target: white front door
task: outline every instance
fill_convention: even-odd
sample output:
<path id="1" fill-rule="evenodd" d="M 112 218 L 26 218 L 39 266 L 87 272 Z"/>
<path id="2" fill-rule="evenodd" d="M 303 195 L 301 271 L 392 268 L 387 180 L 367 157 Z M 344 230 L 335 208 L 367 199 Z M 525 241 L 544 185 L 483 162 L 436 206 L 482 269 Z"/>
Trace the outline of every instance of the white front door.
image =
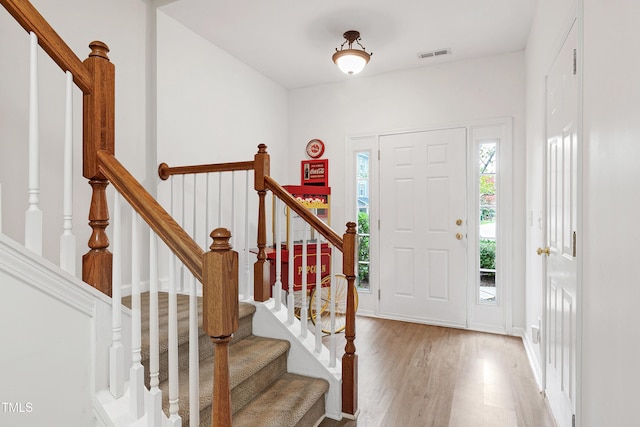
<path id="1" fill-rule="evenodd" d="M 547 214 L 547 240 L 548 256 L 546 266 L 546 391 L 552 410 L 560 427 L 571 426 L 575 411 L 576 391 L 576 310 L 577 268 L 576 248 L 577 230 L 577 176 L 578 156 L 577 125 L 578 91 L 575 65 L 576 39 L 574 26 L 564 44 L 547 78 L 547 145 L 546 149 L 547 165 L 547 192 L 546 196 Z"/>
<path id="2" fill-rule="evenodd" d="M 466 299 L 467 280 L 466 199 L 466 128 L 450 129 L 380 136 L 380 314 L 394 318 L 463 327 L 467 326 Z"/>

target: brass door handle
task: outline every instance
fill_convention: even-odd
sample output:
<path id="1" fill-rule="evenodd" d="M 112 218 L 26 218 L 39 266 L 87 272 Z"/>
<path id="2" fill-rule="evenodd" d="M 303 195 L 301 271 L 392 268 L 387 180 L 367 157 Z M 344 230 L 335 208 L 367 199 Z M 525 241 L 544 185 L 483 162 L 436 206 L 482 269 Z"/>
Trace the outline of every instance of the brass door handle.
<path id="1" fill-rule="evenodd" d="M 537 250 L 537 254 L 541 256 L 542 254 L 546 254 L 548 257 L 550 254 L 550 248 L 548 247 L 544 248 L 538 248 Z"/>
<path id="2" fill-rule="evenodd" d="M 455 236 L 457 240 L 462 240 L 463 238 L 463 234 L 459 233 L 455 233 L 457 234 Z"/>

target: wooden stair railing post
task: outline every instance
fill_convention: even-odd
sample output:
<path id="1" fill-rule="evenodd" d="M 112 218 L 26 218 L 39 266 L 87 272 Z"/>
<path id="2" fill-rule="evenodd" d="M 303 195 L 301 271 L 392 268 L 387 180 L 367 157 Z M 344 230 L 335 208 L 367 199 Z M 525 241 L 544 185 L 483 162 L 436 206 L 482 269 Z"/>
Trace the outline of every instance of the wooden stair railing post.
<path id="1" fill-rule="evenodd" d="M 258 249 L 257 260 L 254 266 L 254 300 L 261 302 L 268 300 L 270 297 L 270 268 L 266 253 L 266 210 L 265 199 L 267 188 L 264 177 L 270 175 L 270 159 L 269 155 L 266 151 L 267 146 L 260 143 L 258 152 L 255 156 L 255 170 L 254 174 L 255 178 L 254 186 L 259 195 L 259 205 L 257 237 L 257 243 Z"/>
<path id="2" fill-rule="evenodd" d="M 358 407 L 358 358 L 354 341 L 356 336 L 355 325 L 355 278 L 356 230 L 356 223 L 350 221 L 347 225 L 347 230 L 343 237 L 343 271 L 346 277 L 348 283 L 347 304 L 347 310 L 345 334 L 346 342 L 345 349 L 345 353 L 342 358 L 342 412 L 348 414 L 356 414 Z"/>
<path id="3" fill-rule="evenodd" d="M 213 242 L 210 247 L 211 251 L 203 254 L 203 329 L 210 336 L 214 346 L 214 373 L 212 427 L 231 427 L 231 403 L 228 355 L 230 341 L 234 332 L 238 329 L 239 319 L 238 280 L 238 253 L 232 250 L 229 241 L 231 234 L 228 229 L 218 228 L 211 233 Z"/>
<path id="4" fill-rule="evenodd" d="M 92 189 L 92 196 L 89 214 L 89 224 L 92 229 L 92 234 L 88 242 L 89 250 L 83 257 L 82 277 L 84 281 L 106 294 L 111 296 L 112 260 L 112 254 L 108 251 L 109 241 L 105 230 L 109 223 L 108 203 L 106 197 L 106 188 L 109 182 L 100 171 L 98 167 L 97 153 L 101 150 L 114 154 L 114 113 L 115 68 L 108 58 L 109 47 L 100 41 L 95 41 L 89 44 L 91 52 L 84 63 L 93 80 L 93 90 L 83 94 L 83 176 L 88 179 Z"/>

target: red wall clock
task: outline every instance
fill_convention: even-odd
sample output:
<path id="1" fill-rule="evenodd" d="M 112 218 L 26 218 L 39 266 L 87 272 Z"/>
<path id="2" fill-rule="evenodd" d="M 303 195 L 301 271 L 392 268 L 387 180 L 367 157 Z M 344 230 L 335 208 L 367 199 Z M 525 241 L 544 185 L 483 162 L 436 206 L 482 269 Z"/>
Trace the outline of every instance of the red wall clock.
<path id="1" fill-rule="evenodd" d="M 315 159 L 319 158 L 323 155 L 325 148 L 324 143 L 319 139 L 312 139 L 307 143 L 306 148 L 306 154 L 311 158 Z"/>

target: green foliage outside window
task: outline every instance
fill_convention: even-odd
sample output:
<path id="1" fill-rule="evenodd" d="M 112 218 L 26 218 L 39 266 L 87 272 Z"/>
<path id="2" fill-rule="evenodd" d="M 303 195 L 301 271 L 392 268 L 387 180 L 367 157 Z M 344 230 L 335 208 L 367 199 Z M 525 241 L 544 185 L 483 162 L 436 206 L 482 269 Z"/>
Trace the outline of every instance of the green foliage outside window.
<path id="1" fill-rule="evenodd" d="M 496 244 L 496 240 L 482 239 L 480 241 L 480 268 L 485 269 L 490 269 L 495 270 L 496 268 L 495 260 Z"/>
<path id="2" fill-rule="evenodd" d="M 359 237 L 358 254 L 358 261 L 362 261 L 367 263 L 358 263 L 358 271 L 359 283 L 369 283 L 369 265 L 368 263 L 370 259 L 369 246 L 370 237 L 369 234 L 370 228 L 369 215 L 365 212 L 358 212 L 358 233 Z"/>

